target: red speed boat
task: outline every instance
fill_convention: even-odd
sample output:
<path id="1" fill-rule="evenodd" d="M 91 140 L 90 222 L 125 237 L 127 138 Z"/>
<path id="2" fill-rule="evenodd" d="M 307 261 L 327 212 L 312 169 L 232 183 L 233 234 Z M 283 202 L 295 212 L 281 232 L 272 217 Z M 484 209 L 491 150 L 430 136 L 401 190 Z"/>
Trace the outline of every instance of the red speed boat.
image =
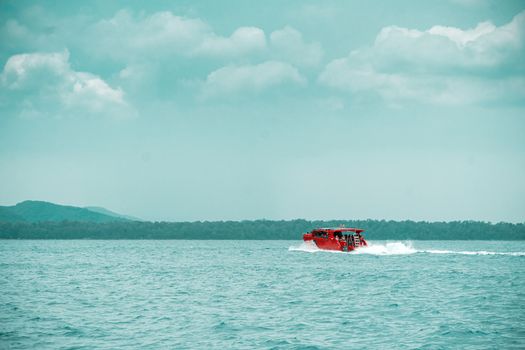
<path id="1" fill-rule="evenodd" d="M 356 228 L 317 228 L 303 235 L 303 240 L 306 242 L 313 241 L 320 249 L 327 250 L 347 251 L 350 252 L 360 247 L 367 246 L 367 242 L 361 234 L 365 230 Z"/>

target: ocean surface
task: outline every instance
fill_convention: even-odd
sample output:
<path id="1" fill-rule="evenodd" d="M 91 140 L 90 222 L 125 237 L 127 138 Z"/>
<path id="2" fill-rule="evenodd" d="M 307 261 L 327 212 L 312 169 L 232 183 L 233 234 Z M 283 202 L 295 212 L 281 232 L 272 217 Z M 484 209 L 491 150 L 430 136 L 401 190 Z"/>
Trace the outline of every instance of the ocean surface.
<path id="1" fill-rule="evenodd" d="M 299 241 L 14 241 L 2 240 L 0 244 L 0 349 L 525 349 L 525 242 L 437 241 L 377 242 L 355 254 L 320 251 Z"/>

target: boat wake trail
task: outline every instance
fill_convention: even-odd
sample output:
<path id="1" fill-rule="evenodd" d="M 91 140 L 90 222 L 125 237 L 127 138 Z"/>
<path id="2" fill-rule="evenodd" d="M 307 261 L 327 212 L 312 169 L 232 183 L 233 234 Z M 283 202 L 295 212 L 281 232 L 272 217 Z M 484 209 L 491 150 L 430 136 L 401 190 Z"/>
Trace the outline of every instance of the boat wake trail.
<path id="1" fill-rule="evenodd" d="M 355 254 L 385 255 L 404 255 L 413 254 L 419 252 L 413 248 L 411 242 L 390 242 L 383 244 L 377 244 L 371 243 L 366 247 L 362 247 L 355 250 Z"/>
<path id="2" fill-rule="evenodd" d="M 448 254 L 471 255 L 497 255 L 520 256 L 525 256 L 525 252 L 504 252 L 482 251 L 464 251 L 442 250 L 419 250 L 414 248 L 411 242 L 400 242 L 374 243 L 369 243 L 368 247 L 362 247 L 350 253 L 353 255 L 378 255 L 382 256 L 391 255 L 408 255 L 417 253 L 436 254 Z M 346 252 L 339 251 L 321 250 L 313 242 L 309 241 L 290 246 L 288 250 L 291 251 L 299 251 L 311 253 L 318 253 L 316 252 L 346 254 Z"/>
<path id="3" fill-rule="evenodd" d="M 299 251 L 311 253 L 322 252 L 326 252 L 341 253 L 343 252 L 337 251 L 327 251 L 319 249 L 312 241 L 304 242 L 304 241 L 300 243 L 295 245 L 290 246 L 288 250 L 291 251 Z"/>
<path id="4" fill-rule="evenodd" d="M 400 255 L 413 254 L 419 252 L 413 248 L 410 242 L 405 243 L 401 242 L 390 242 L 385 244 L 376 244 L 372 243 L 367 247 L 362 247 L 352 252 L 351 254 L 359 254 L 382 255 Z M 299 251 L 311 253 L 321 252 L 326 253 L 347 253 L 341 251 L 323 250 L 319 249 L 311 240 L 307 242 L 303 242 L 297 245 L 290 246 L 288 250 L 291 251 Z"/>
<path id="5" fill-rule="evenodd" d="M 503 252 L 481 251 L 460 251 L 440 250 L 423 250 L 419 252 L 434 254 L 451 254 L 472 255 L 498 255 L 519 256 L 525 256 L 525 252 Z"/>

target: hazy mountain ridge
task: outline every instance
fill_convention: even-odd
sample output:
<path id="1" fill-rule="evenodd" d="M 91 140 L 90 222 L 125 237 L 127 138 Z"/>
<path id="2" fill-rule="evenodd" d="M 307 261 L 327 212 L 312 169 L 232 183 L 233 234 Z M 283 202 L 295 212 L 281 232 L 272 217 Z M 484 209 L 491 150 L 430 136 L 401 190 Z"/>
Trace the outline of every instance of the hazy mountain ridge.
<path id="1" fill-rule="evenodd" d="M 525 223 L 493 223 L 473 221 L 430 222 L 371 220 L 316 220 L 312 221 L 300 219 L 292 220 L 268 220 L 171 222 L 155 222 L 143 221 L 98 207 L 89 207 L 85 208 L 61 205 L 40 201 L 25 201 L 13 206 L 0 206 L 0 239 L 182 239 L 273 239 L 302 240 L 302 234 L 316 227 L 336 227 L 342 224 L 348 227 L 358 227 L 366 230 L 365 235 L 368 239 L 383 240 L 394 239 L 411 240 L 525 240 Z"/>
<path id="2" fill-rule="evenodd" d="M 29 223 L 44 222 L 56 222 L 67 221 L 84 222 L 99 223 L 121 221 L 131 221 L 126 216 L 115 213 L 103 208 L 96 208 L 99 210 L 94 210 L 87 208 L 82 208 L 73 206 L 61 205 L 43 201 L 38 201 L 28 200 L 19 203 L 13 206 L 0 206 L 0 221 L 9 222 L 25 222 Z"/>
<path id="3" fill-rule="evenodd" d="M 87 209 L 93 212 L 94 212 L 106 215 L 113 217 L 120 218 L 132 221 L 145 221 L 141 219 L 133 216 L 122 214 L 117 213 L 102 207 L 92 206 L 88 206 L 90 207 L 84 207 L 84 209 Z"/>

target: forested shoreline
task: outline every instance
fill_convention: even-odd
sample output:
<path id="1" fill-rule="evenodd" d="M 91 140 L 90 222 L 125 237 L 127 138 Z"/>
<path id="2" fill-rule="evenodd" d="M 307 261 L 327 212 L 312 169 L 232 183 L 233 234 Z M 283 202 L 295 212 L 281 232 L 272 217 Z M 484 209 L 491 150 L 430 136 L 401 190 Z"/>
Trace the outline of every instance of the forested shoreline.
<path id="1" fill-rule="evenodd" d="M 302 234 L 318 227 L 357 227 L 365 229 L 365 237 L 370 240 L 525 240 L 525 224 L 499 223 L 494 224 L 485 222 L 473 221 L 431 222 L 370 220 L 355 220 L 311 221 L 298 219 L 285 221 L 257 220 L 250 221 L 188 222 L 144 222 L 134 221 L 98 223 L 69 221 L 28 223 L 24 222 L 0 222 L 0 239 L 173 239 L 262 240 L 302 240 Z"/>

